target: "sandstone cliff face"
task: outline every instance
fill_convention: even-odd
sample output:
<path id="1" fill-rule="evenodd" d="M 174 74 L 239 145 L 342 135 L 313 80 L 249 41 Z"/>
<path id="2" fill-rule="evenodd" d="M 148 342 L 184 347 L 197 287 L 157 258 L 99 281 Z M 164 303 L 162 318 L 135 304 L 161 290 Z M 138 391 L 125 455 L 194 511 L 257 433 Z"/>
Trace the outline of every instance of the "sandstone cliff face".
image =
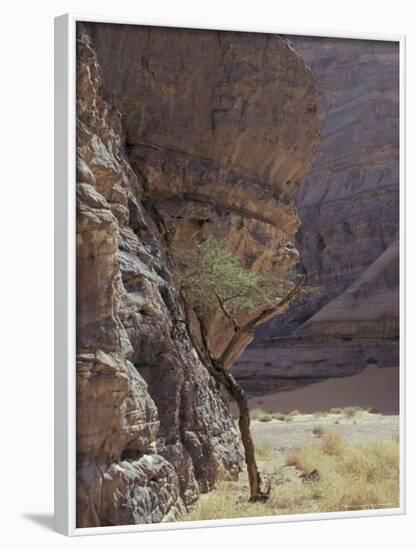
<path id="1" fill-rule="evenodd" d="M 383 366 L 397 366 L 399 361 L 399 247 L 399 51 L 397 43 L 300 37 L 290 37 L 294 45 L 316 76 L 320 96 L 321 142 L 310 172 L 299 188 L 296 200 L 301 224 L 296 239 L 301 265 L 309 285 L 321 288 L 316 294 L 259 329 L 253 346 L 248 348 L 234 374 L 254 393 L 300 386 L 326 377 L 350 375 L 360 371 L 368 364 Z"/>
<path id="2" fill-rule="evenodd" d="M 140 203 L 142 189 L 125 156 L 120 114 L 101 99 L 99 68 L 85 32 L 78 42 L 78 148 L 77 291 L 78 301 L 77 322 L 77 443 L 78 465 L 77 513 L 79 526 L 109 525 L 159 521 L 173 519 L 197 498 L 199 491 L 211 489 L 220 475 L 236 477 L 241 459 L 236 431 L 222 396 L 206 371 L 198 362 L 183 326 L 178 321 L 181 316 L 175 289 L 172 285 L 168 259 L 161 250 L 158 230 Z"/>
<path id="3" fill-rule="evenodd" d="M 129 159 L 143 188 L 143 198 L 163 236 L 165 246 L 174 254 L 175 249 L 194 238 L 201 240 L 212 234 L 223 237 L 232 253 L 253 270 L 270 269 L 280 270 L 295 263 L 296 257 L 287 254 L 286 245 L 294 240 L 299 221 L 292 203 L 300 183 L 309 169 L 319 141 L 318 97 L 314 77 L 287 41 L 272 35 L 112 25 L 89 25 L 102 70 L 104 87 L 110 99 L 124 115 Z M 208 317 L 209 345 L 214 354 L 222 352 L 233 333 L 233 326 L 218 312 Z M 252 338 L 248 334 L 235 354 L 236 358 Z"/>
<path id="4" fill-rule="evenodd" d="M 220 477 L 237 477 L 242 460 L 238 435 L 223 395 L 199 361 L 185 328 L 181 304 L 173 278 L 175 245 L 213 234 L 222 235 L 243 263 L 258 270 L 294 261 L 284 250 L 297 229 L 297 216 L 290 203 L 312 160 L 319 138 L 316 90 L 312 74 L 287 42 L 277 37 L 226 33 L 90 24 L 79 28 L 77 62 L 77 519 L 79 527 L 165 521 L 175 519 L 198 498 L 199 492 L 212 489 Z M 209 318 L 211 348 L 221 350 L 233 332 L 218 312 Z M 270 64 L 270 73 L 260 69 L 262 60 Z"/>

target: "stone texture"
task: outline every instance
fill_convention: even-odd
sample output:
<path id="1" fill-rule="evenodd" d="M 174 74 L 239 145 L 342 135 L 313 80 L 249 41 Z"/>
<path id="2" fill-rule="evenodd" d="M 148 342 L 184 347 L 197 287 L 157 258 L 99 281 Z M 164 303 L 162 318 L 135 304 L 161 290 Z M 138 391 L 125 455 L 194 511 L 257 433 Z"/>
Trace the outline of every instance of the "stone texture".
<path id="1" fill-rule="evenodd" d="M 221 235 L 244 264 L 258 270 L 292 264 L 295 258 L 286 251 L 299 223 L 292 201 L 302 177 L 307 173 L 320 138 L 315 78 L 287 41 L 275 36 L 166 29 L 100 24 L 80 26 L 77 75 L 77 337 L 78 439 L 77 512 L 78 526 L 109 525 L 173 520 L 195 501 L 201 491 L 210 491 L 221 477 L 235 478 L 242 464 L 239 438 L 224 396 L 197 357 L 185 328 L 179 297 L 174 283 L 173 270 L 176 246 L 212 234 Z M 220 351 L 234 332 L 218 311 L 208 317 L 209 338 L 211 349 Z"/>
<path id="2" fill-rule="evenodd" d="M 236 477 L 241 463 L 241 453 L 236 430 L 223 397 L 204 368 L 199 364 L 183 326 L 175 322 L 180 316 L 176 293 L 172 284 L 168 260 L 161 249 L 158 230 L 140 203 L 142 189 L 126 157 L 120 114 L 101 98 L 99 68 L 87 35 L 83 32 L 78 41 L 77 97 L 77 142 L 78 164 L 77 187 L 77 517 L 78 527 L 164 521 L 173 520 L 204 491 L 211 489 L 221 476 Z"/>
<path id="3" fill-rule="evenodd" d="M 299 219 L 292 203 L 299 185 L 309 168 L 319 143 L 318 97 L 314 78 L 288 41 L 274 35 L 110 25 L 88 25 L 103 72 L 103 82 L 109 98 L 124 115 L 128 153 L 133 168 L 143 188 L 143 201 L 162 234 L 164 245 L 174 257 L 176 247 L 214 234 L 225 239 L 230 250 L 248 267 L 256 271 L 267 269 L 281 270 L 293 265 L 297 258 L 287 252 L 287 245 L 293 242 Z M 214 354 L 220 354 L 233 334 L 233 326 L 218 312 L 207 314 L 210 347 Z M 235 354 L 236 358 L 251 340 L 248 334 Z"/>
<path id="4" fill-rule="evenodd" d="M 296 200 L 301 224 L 296 237 L 296 245 L 300 253 L 300 266 L 306 275 L 307 284 L 318 289 L 316 293 L 258 329 L 254 344 L 248 349 L 235 369 L 235 375 L 255 393 L 299 386 L 328 377 L 350 375 L 360 371 L 369 363 L 385 366 L 398 366 L 399 362 L 399 246 L 399 50 L 398 43 L 304 37 L 289 37 L 315 75 L 320 95 L 321 142 L 310 172 L 299 188 Z"/>
<path id="5" fill-rule="evenodd" d="M 289 199 L 307 172 L 318 143 L 316 122 L 317 102 L 315 81 L 302 60 L 292 49 L 288 42 L 275 35 L 251 33 L 225 32 L 118 25 L 89 25 L 102 70 L 104 87 L 125 117 L 128 146 L 152 145 L 184 153 L 188 156 L 215 161 L 225 168 L 237 168 L 242 172 L 256 175 L 273 186 L 278 197 Z"/>

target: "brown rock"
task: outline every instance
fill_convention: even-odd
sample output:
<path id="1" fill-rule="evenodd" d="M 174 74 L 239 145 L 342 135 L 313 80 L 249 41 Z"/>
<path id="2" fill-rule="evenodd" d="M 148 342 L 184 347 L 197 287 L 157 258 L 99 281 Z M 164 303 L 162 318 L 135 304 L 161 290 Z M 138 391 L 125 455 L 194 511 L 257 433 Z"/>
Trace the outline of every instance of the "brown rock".
<path id="1" fill-rule="evenodd" d="M 298 217 L 291 201 L 309 168 L 319 142 L 318 100 L 314 78 L 288 41 L 276 35 L 187 30 L 92 24 L 88 26 L 102 67 L 104 86 L 108 95 L 125 117 L 128 151 L 133 167 L 143 189 L 143 198 L 163 237 L 163 243 L 174 257 L 176 247 L 213 234 L 223 237 L 232 253 L 239 257 L 244 265 L 258 271 L 265 269 L 280 271 L 294 264 L 298 258 L 287 254 L 287 245 L 293 241 L 298 225 Z M 212 351 L 219 355 L 233 334 L 233 328 L 220 311 L 208 315 L 209 343 Z M 252 339 L 248 334 L 233 358 L 238 356 Z"/>
<path id="2" fill-rule="evenodd" d="M 275 36 L 88 24 L 94 47 L 85 28 L 81 26 L 78 42 L 77 131 L 78 174 L 77 193 L 77 336 L 78 434 L 77 507 L 78 527 L 166 521 L 175 519 L 198 498 L 199 492 L 213 489 L 220 478 L 236 479 L 242 462 L 239 438 L 222 392 L 199 361 L 185 328 L 179 297 L 174 284 L 172 256 L 176 243 L 192 243 L 194 232 L 221 234 L 244 264 L 258 270 L 294 262 L 284 250 L 297 228 L 296 214 L 289 202 L 310 164 L 318 141 L 317 95 L 312 75 L 287 42 Z M 211 347 L 220 350 L 233 333 L 219 312 L 209 317 Z"/>
<path id="3" fill-rule="evenodd" d="M 296 240 L 302 266 L 309 285 L 321 289 L 315 295 L 258 329 L 255 341 L 235 367 L 234 374 L 252 393 L 297 387 L 329 377 L 355 374 L 370 364 L 381 366 L 399 366 L 399 256 L 398 252 L 399 212 L 399 43 L 355 40 L 303 37 L 290 37 L 296 49 L 303 57 L 315 75 L 320 93 L 321 142 L 310 172 L 301 185 L 296 199 L 301 225 Z"/>

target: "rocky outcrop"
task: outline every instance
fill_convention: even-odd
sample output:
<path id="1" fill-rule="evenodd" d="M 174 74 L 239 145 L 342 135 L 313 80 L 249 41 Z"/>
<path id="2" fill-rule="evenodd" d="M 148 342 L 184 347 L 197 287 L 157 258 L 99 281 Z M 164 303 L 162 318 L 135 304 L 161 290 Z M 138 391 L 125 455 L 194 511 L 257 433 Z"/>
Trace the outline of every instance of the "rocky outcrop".
<path id="1" fill-rule="evenodd" d="M 80 27 L 77 54 L 77 519 L 78 527 L 166 521 L 176 518 L 197 499 L 200 492 L 213 489 L 218 479 L 237 477 L 242 459 L 238 436 L 223 394 L 198 359 L 187 332 L 174 276 L 175 246 L 213 234 L 221 235 L 245 265 L 260 270 L 294 262 L 286 248 L 297 228 L 297 215 L 290 203 L 313 158 L 319 139 L 316 90 L 313 76 L 287 42 L 275 36 L 152 28 L 118 25 L 90 24 Z M 221 350 L 234 332 L 218 311 L 209 318 L 211 348 Z"/>
<path id="2" fill-rule="evenodd" d="M 398 43 L 304 37 L 289 37 L 295 47 L 315 74 L 320 95 L 321 142 L 310 172 L 299 188 L 296 200 L 301 224 L 296 239 L 302 269 L 306 276 L 307 284 L 317 289 L 315 293 L 259 329 L 254 343 L 245 353 L 235 370 L 235 375 L 252 393 L 297 387 L 332 376 L 347 376 L 358 372 L 370 364 L 381 366 L 399 366 L 399 246 L 399 48 Z"/>
<path id="3" fill-rule="evenodd" d="M 140 202 L 143 191 L 125 156 L 120 114 L 101 98 L 99 68 L 85 32 L 78 43 L 77 111 L 78 115 L 77 238 L 77 457 L 78 470 L 77 507 L 78 527 L 166 521 L 175 517 L 196 500 L 200 491 L 211 489 L 221 475 L 235 477 L 238 473 L 241 458 L 236 430 L 223 398 L 205 369 L 199 364 L 180 319 L 180 308 L 169 270 L 169 260 L 160 247 L 159 232 Z"/>
<path id="4" fill-rule="evenodd" d="M 163 236 L 165 246 L 172 252 L 192 238 L 201 240 L 213 234 L 224 238 L 231 252 L 246 266 L 256 271 L 266 269 L 282 270 L 295 263 L 296 257 L 287 253 L 286 244 L 293 242 L 299 219 L 292 203 L 300 183 L 308 171 L 319 142 L 318 96 L 313 76 L 288 42 L 274 35 L 112 25 L 89 25 L 103 72 L 103 83 L 111 101 L 124 115 L 129 158 L 143 188 L 143 197 Z M 219 311 L 208 318 L 209 344 L 214 354 L 220 354 L 233 334 L 234 328 Z M 235 358 L 251 340 L 248 334 L 235 354 Z"/>

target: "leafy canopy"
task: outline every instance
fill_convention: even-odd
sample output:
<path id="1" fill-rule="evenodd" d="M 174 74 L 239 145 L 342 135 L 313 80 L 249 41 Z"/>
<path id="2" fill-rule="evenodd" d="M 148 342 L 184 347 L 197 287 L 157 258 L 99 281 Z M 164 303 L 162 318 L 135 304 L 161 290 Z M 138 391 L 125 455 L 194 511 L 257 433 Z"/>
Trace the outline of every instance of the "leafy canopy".
<path id="1" fill-rule="evenodd" d="M 294 283 L 292 274 L 285 270 L 280 274 L 270 271 L 257 274 L 242 266 L 236 257 L 231 254 L 223 240 L 210 236 L 206 241 L 195 245 L 193 249 L 177 251 L 176 256 L 178 263 L 178 277 L 180 286 L 185 293 L 187 298 L 194 306 L 208 308 L 218 307 L 220 301 L 232 314 L 241 311 L 250 311 L 281 299 L 292 288 Z"/>

